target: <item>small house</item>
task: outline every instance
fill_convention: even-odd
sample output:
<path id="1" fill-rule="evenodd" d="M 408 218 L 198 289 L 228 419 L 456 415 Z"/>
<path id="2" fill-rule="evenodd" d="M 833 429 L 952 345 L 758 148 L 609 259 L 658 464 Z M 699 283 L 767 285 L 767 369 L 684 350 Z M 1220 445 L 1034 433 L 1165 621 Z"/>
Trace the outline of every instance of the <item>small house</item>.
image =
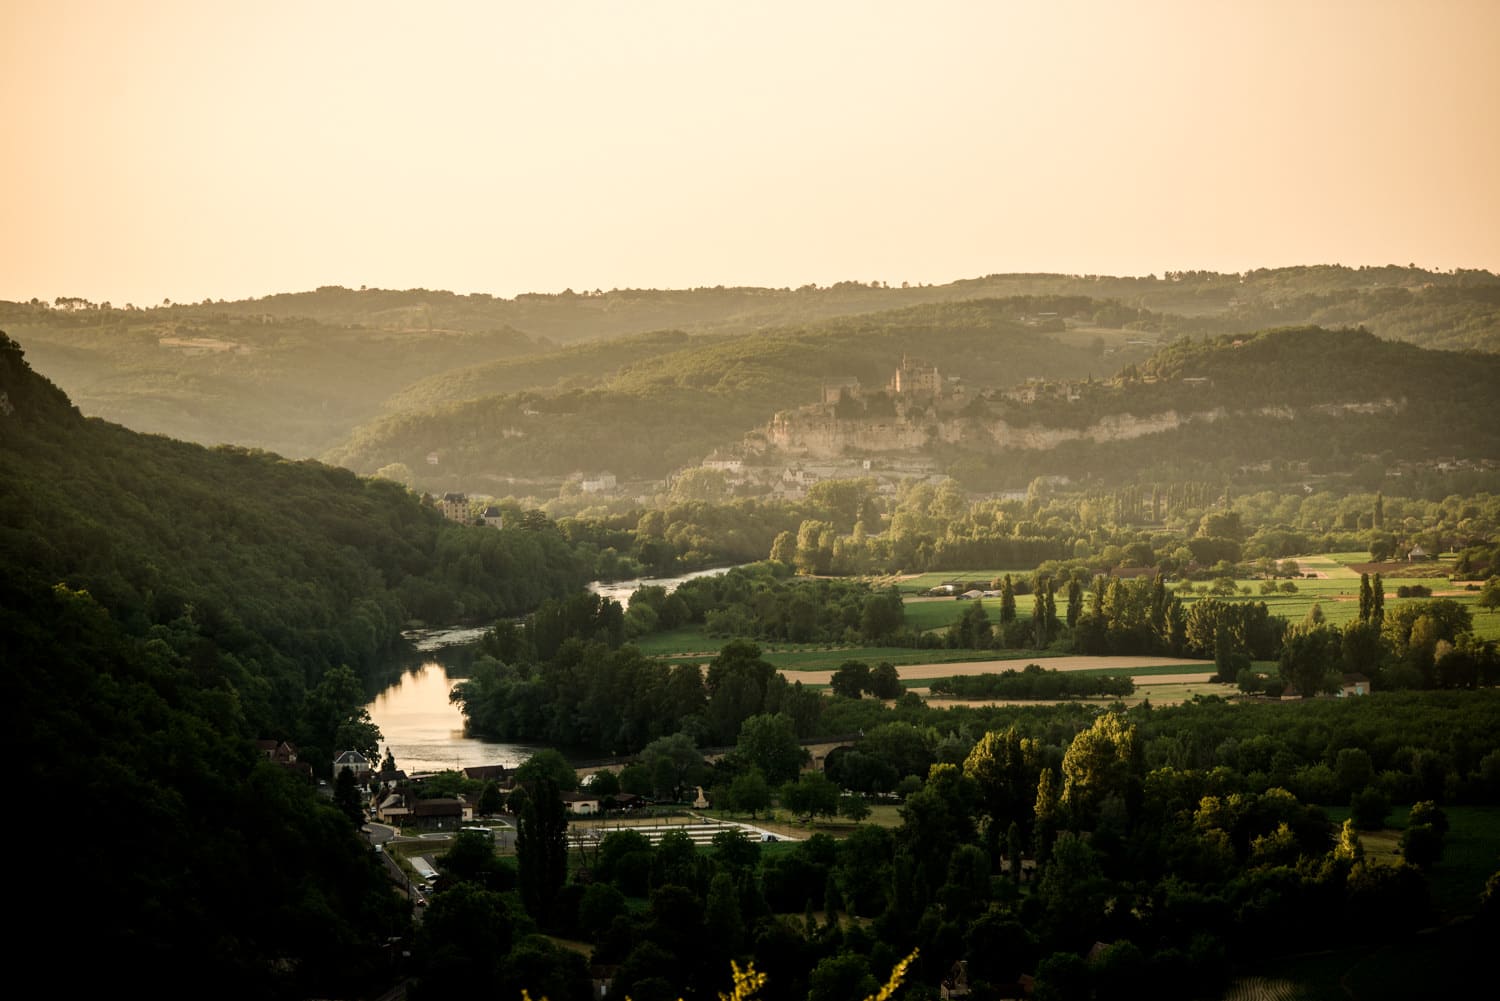
<path id="1" fill-rule="evenodd" d="M 410 816 L 413 823 L 425 827 L 435 827 L 439 829 L 456 829 L 463 821 L 472 820 L 472 811 L 461 799 L 444 797 L 437 798 L 418 799 L 411 805 Z"/>
<path id="2" fill-rule="evenodd" d="M 600 812 L 600 797 L 582 793 L 565 792 L 561 796 L 566 809 L 571 814 L 582 816 L 591 816 Z"/>
<path id="3" fill-rule="evenodd" d="M 347 750 L 336 756 L 332 766 L 333 775 L 336 780 L 342 771 L 349 771 L 353 773 L 356 782 L 363 782 L 368 778 L 372 770 L 369 760 L 357 751 L 353 750 Z"/>

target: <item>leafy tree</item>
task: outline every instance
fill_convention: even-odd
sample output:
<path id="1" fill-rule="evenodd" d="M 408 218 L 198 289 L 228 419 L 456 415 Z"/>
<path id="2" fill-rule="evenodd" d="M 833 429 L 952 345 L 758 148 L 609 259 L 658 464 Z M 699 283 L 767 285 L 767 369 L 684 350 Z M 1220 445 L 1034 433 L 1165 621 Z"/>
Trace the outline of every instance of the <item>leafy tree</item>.
<path id="1" fill-rule="evenodd" d="M 1340 859 L 1355 861 L 1364 857 L 1364 849 L 1358 831 L 1352 818 L 1345 820 L 1341 826 L 1339 839 L 1334 851 L 1334 856 Z"/>
<path id="2" fill-rule="evenodd" d="M 1134 728 L 1116 713 L 1106 713 L 1095 720 L 1091 727 L 1075 736 L 1064 755 L 1062 765 L 1063 783 L 1059 804 L 1079 824 L 1087 828 L 1096 817 L 1100 805 L 1107 796 L 1118 796 L 1127 803 L 1135 799 L 1139 781 L 1140 753 Z"/>
<path id="3" fill-rule="evenodd" d="M 816 964 L 809 975 L 808 1001 L 847 1001 L 852 998 L 866 998 L 874 996 L 880 986 L 871 973 L 869 958 L 858 954 L 847 952 L 823 959 Z"/>
<path id="4" fill-rule="evenodd" d="M 1077 624 L 1082 611 L 1082 584 L 1077 578 L 1069 579 L 1068 587 L 1066 613 L 1066 622 L 1069 629 L 1073 629 Z"/>
<path id="5" fill-rule="evenodd" d="M 1408 825 L 1429 825 L 1441 835 L 1446 835 L 1449 829 L 1449 822 L 1446 814 L 1434 801 L 1424 800 L 1413 804 L 1409 813 Z"/>
<path id="6" fill-rule="evenodd" d="M 1374 774 L 1373 764 L 1369 753 L 1362 748 L 1350 747 L 1340 749 L 1335 760 L 1335 770 L 1336 778 L 1341 790 L 1346 794 L 1351 795 L 1364 789 L 1369 783 Z"/>
<path id="7" fill-rule="evenodd" d="M 1295 630 L 1286 638 L 1278 664 L 1281 679 L 1286 684 L 1295 686 L 1304 699 L 1332 689 L 1335 683 L 1335 673 L 1340 663 L 1339 643 L 1340 632 L 1332 627 L 1316 625 Z"/>
<path id="8" fill-rule="evenodd" d="M 929 772 L 928 780 L 921 788 L 909 795 L 899 809 L 902 822 L 896 836 L 898 845 L 915 861 L 919 872 L 928 887 L 938 887 L 945 881 L 951 853 L 961 844 L 971 841 L 975 835 L 974 812 L 977 793 L 973 781 L 965 777 L 954 764 L 934 764 Z"/>
<path id="9" fill-rule="evenodd" d="M 834 695 L 848 698 L 859 699 L 863 693 L 871 687 L 870 667 L 865 663 L 851 660 L 843 663 L 831 676 L 830 687 Z"/>
<path id="10" fill-rule="evenodd" d="M 628 828 L 608 832 L 601 840 L 595 866 L 595 876 L 597 880 L 615 882 L 629 895 L 644 896 L 647 888 L 646 883 L 654 850 L 650 840 L 639 832 Z"/>
<path id="11" fill-rule="evenodd" d="M 707 772 L 703 756 L 690 736 L 684 733 L 676 733 L 653 741 L 644 748 L 640 755 L 641 763 L 653 774 L 653 784 L 657 786 L 659 791 L 676 799 L 682 799 L 686 785 L 700 783 L 706 778 Z"/>
<path id="12" fill-rule="evenodd" d="M 652 770 L 637 761 L 622 768 L 619 774 L 619 783 L 622 791 L 638 796 L 649 797 L 653 795 L 654 790 Z"/>
<path id="13" fill-rule="evenodd" d="M 343 769 L 339 773 L 334 786 L 334 803 L 345 816 L 357 827 L 363 824 L 365 820 L 363 797 L 351 770 Z"/>
<path id="14" fill-rule="evenodd" d="M 505 799 L 496 782 L 488 781 L 484 785 L 476 805 L 476 811 L 481 816 L 492 816 L 504 811 Z"/>
<path id="15" fill-rule="evenodd" d="M 709 940 L 715 952 L 724 959 L 740 954 L 744 950 L 746 932 L 734 879 L 728 872 L 720 871 L 712 877 L 704 909 L 704 918 Z"/>
<path id="16" fill-rule="evenodd" d="M 729 787 L 729 802 L 727 806 L 732 809 L 748 812 L 753 820 L 759 811 L 770 806 L 772 799 L 771 788 L 759 767 L 753 766 L 733 779 Z"/>
<path id="17" fill-rule="evenodd" d="M 742 830 L 735 827 L 717 832 L 710 841 L 714 851 L 714 861 L 720 868 L 739 874 L 753 872 L 759 860 L 759 846 Z"/>
<path id="18" fill-rule="evenodd" d="M 903 695 L 905 690 L 900 681 L 899 672 L 891 663 L 883 661 L 873 667 L 870 672 L 870 691 L 875 698 L 886 700 L 898 699 Z"/>
<path id="19" fill-rule="evenodd" d="M 496 993 L 500 986 L 504 962 L 511 949 L 518 923 L 501 894 L 468 882 L 462 882 L 434 897 L 424 916 L 414 952 L 414 959 L 423 990 L 437 996 L 487 995 Z"/>
<path id="20" fill-rule="evenodd" d="M 981 601 L 976 600 L 969 603 L 957 620 L 948 628 L 948 642 L 950 646 L 962 649 L 983 649 L 990 646 L 993 634 L 987 613 Z"/>
<path id="21" fill-rule="evenodd" d="M 796 560 L 797 550 L 797 538 L 791 531 L 782 531 L 775 538 L 770 554 L 770 559 L 781 563 L 789 567 L 793 566 Z"/>
<path id="22" fill-rule="evenodd" d="M 1443 850 L 1443 836 L 1432 824 L 1416 823 L 1408 826 L 1401 836 L 1399 847 L 1400 854 L 1410 864 L 1424 870 L 1429 869 L 1440 860 Z"/>
<path id="23" fill-rule="evenodd" d="M 578 787 L 578 780 L 576 772 L 564 756 L 558 751 L 552 748 L 542 748 L 532 753 L 515 771 L 516 784 L 528 786 L 543 780 L 548 781 L 560 791 L 575 791 Z"/>
<path id="24" fill-rule="evenodd" d="M 587 787 L 590 794 L 601 797 L 610 797 L 619 793 L 621 789 L 618 774 L 608 769 L 603 769 L 593 772 L 588 778 Z"/>
<path id="25" fill-rule="evenodd" d="M 303 753 L 317 760 L 331 762 L 336 753 L 346 750 L 357 751 L 368 760 L 376 760 L 381 733 L 368 716 L 364 686 L 354 671 L 348 665 L 340 665 L 328 671 L 306 697 L 305 728 L 300 744 Z"/>
<path id="26" fill-rule="evenodd" d="M 496 856 L 493 836 L 489 832 L 461 830 L 457 834 L 450 848 L 438 860 L 444 872 L 457 880 L 471 882 L 490 890 L 505 891 L 515 888 L 516 871 Z"/>
<path id="27" fill-rule="evenodd" d="M 858 824 L 869 817 L 872 811 L 865 798 L 858 793 L 842 795 L 839 799 L 839 814 Z"/>
<path id="28" fill-rule="evenodd" d="M 839 813 L 840 801 L 838 788 L 822 772 L 808 772 L 802 774 L 797 781 L 786 784 L 781 791 L 780 797 L 783 807 L 799 815 L 831 818 Z"/>
<path id="29" fill-rule="evenodd" d="M 872 595 L 864 600 L 861 611 L 860 630 L 862 635 L 867 641 L 877 642 L 887 638 L 899 631 L 904 623 L 904 606 L 899 592 L 894 587 L 889 589 L 883 594 Z"/>
<path id="30" fill-rule="evenodd" d="M 1485 582 L 1475 601 L 1477 607 L 1488 610 L 1492 612 L 1500 610 L 1500 577 L 1492 577 Z"/>
<path id="31" fill-rule="evenodd" d="M 1390 808 L 1390 798 L 1382 791 L 1372 786 L 1354 794 L 1350 802 L 1351 818 L 1358 830 L 1378 830 L 1384 827 Z"/>
<path id="32" fill-rule="evenodd" d="M 502 976 L 501 996 L 519 997 L 523 990 L 534 991 L 538 997 L 583 1001 L 590 996 L 590 983 L 587 964 L 581 955 L 558 945 L 545 936 L 532 934 L 521 939 L 506 958 Z"/>
<path id="33" fill-rule="evenodd" d="M 755 715 L 745 720 L 741 726 L 735 754 L 750 765 L 760 770 L 769 784 L 778 784 L 793 780 L 801 768 L 810 758 L 810 754 L 798 739 L 790 717 L 779 713 Z"/>
<path id="34" fill-rule="evenodd" d="M 1014 822 L 1029 829 L 1036 796 L 1036 784 L 1040 769 L 1037 742 L 1021 737 L 1014 725 L 1003 732 L 988 731 L 973 747 L 963 765 L 963 773 L 976 783 L 981 807 L 997 836 Z"/>

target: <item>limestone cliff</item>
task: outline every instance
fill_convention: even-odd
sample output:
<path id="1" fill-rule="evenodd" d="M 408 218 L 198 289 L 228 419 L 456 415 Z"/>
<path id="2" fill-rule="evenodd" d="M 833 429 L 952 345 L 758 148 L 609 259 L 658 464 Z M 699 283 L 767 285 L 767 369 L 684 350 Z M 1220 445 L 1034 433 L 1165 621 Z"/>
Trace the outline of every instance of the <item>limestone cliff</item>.
<path id="1" fill-rule="evenodd" d="M 1038 423 L 1014 423 L 999 419 L 958 416 L 890 416 L 878 418 L 839 418 L 820 405 L 776 414 L 762 435 L 769 449 L 790 456 L 827 460 L 843 456 L 917 451 L 935 443 L 960 444 L 991 450 L 1048 450 L 1073 441 L 1104 443 L 1129 440 L 1172 431 L 1194 423 L 1211 423 L 1229 416 L 1254 416 L 1260 419 L 1293 420 L 1300 414 L 1341 415 L 1399 412 L 1404 402 L 1385 398 L 1373 401 L 1310 404 L 1302 408 L 1284 405 L 1258 407 L 1251 410 L 1233 410 L 1220 406 L 1189 410 L 1169 409 L 1145 415 L 1122 413 L 1106 415 L 1082 427 L 1061 427 Z"/>

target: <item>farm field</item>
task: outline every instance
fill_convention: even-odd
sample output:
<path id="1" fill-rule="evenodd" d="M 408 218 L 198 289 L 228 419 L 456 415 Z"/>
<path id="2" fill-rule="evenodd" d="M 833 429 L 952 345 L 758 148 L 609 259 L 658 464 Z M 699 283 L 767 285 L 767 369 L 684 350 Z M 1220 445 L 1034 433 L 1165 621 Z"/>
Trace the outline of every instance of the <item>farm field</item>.
<path id="1" fill-rule="evenodd" d="M 1035 662 L 1058 668 L 1056 652 L 1045 650 L 952 650 L 899 647 L 759 642 L 764 658 L 785 672 L 795 672 L 804 684 L 823 684 L 808 675 L 831 672 L 848 659 L 873 664 L 886 661 L 902 669 L 934 664 L 972 664 L 1006 662 L 1003 666 L 988 668 L 966 667 L 963 674 L 1003 669 Z M 1318 576 L 1295 578 L 1296 593 L 1260 593 L 1262 579 L 1236 579 L 1236 590 L 1248 588 L 1250 593 L 1224 597 L 1219 600 L 1264 602 L 1272 614 L 1295 624 L 1304 620 L 1316 604 L 1327 623 L 1339 627 L 1358 618 L 1359 569 L 1367 565 L 1368 553 L 1350 552 L 1295 557 L 1301 572 Z M 1451 567 L 1451 560 L 1423 564 L 1381 563 L 1387 613 L 1407 603 L 1428 599 L 1397 597 L 1398 588 L 1419 584 L 1432 590 L 1432 597 L 1450 598 L 1470 609 L 1477 638 L 1500 641 L 1500 612 L 1477 608 L 1478 593 L 1452 584 L 1444 575 Z M 925 632 L 941 633 L 961 617 L 974 600 L 920 596 L 916 592 L 955 578 L 979 580 L 1009 573 L 1024 579 L 1031 571 L 986 571 L 963 574 L 935 573 L 900 578 L 907 624 Z M 647 655 L 674 659 L 710 660 L 728 640 L 709 636 L 700 625 L 644 636 L 634 643 Z M 1207 597 L 1205 584 L 1197 581 L 1185 595 L 1179 583 L 1172 588 L 1186 605 Z M 1032 596 L 1016 596 L 1017 620 L 1030 621 Z M 978 599 L 993 624 L 999 621 L 1000 599 Z M 903 678 L 928 678 L 902 670 Z M 894 582 L 899 578 L 879 578 L 876 585 Z"/>
<path id="2" fill-rule="evenodd" d="M 1358 617 L 1360 571 L 1352 568 L 1368 566 L 1368 553 L 1352 552 L 1294 557 L 1303 573 L 1317 573 L 1317 577 L 1295 579 L 1296 593 L 1260 594 L 1262 578 L 1237 578 L 1236 589 L 1249 588 L 1251 594 L 1230 596 L 1221 600 L 1265 602 L 1271 614 L 1300 623 L 1317 603 L 1326 622 L 1340 627 Z M 1408 602 L 1428 599 L 1397 597 L 1399 587 L 1419 585 L 1432 589 L 1432 597 L 1448 597 L 1469 608 L 1479 639 L 1500 639 L 1500 611 L 1484 611 L 1476 606 L 1478 593 L 1450 583 L 1447 576 L 1452 560 L 1419 564 L 1389 563 L 1379 565 L 1385 592 L 1385 607 L 1388 612 Z M 907 623 L 926 631 L 947 629 L 973 601 L 950 598 L 908 597 L 905 602 Z M 907 583 L 920 583 L 922 591 L 953 577 L 981 579 L 990 571 L 973 574 L 925 574 Z M 1191 593 L 1181 593 L 1181 583 L 1170 586 L 1186 605 L 1207 596 L 1205 582 L 1195 582 Z M 1017 620 L 1030 621 L 1032 596 L 1018 594 L 1016 601 Z M 979 599 L 992 623 L 999 621 L 999 598 Z M 1063 615 L 1066 602 L 1059 601 L 1058 613 Z"/>
<path id="3" fill-rule="evenodd" d="M 1036 662 L 1048 669 L 1063 671 L 1090 671 L 1096 673 L 1132 673 L 1132 669 L 1148 669 L 1169 668 L 1173 673 L 1190 674 L 1212 674 L 1213 663 L 1202 659 L 1174 658 L 1157 655 L 1137 656 L 1061 656 L 1038 660 L 986 660 L 963 663 L 927 661 L 896 666 L 902 681 L 922 680 L 927 681 L 961 675 L 987 674 L 1019 669 L 1027 663 Z M 782 674 L 806 684 L 828 684 L 833 671 L 828 670 L 783 669 Z"/>
<path id="4" fill-rule="evenodd" d="M 999 698 L 961 699 L 930 695 L 930 686 L 934 681 L 961 675 L 987 674 L 1019 669 L 1026 663 L 1039 663 L 1048 669 L 1096 674 L 1129 674 L 1136 678 L 1136 692 L 1124 698 L 1106 697 L 1062 700 L 1104 705 L 1120 702 L 1130 706 L 1148 700 L 1153 704 L 1174 704 L 1189 700 L 1198 694 L 1228 696 L 1237 693 L 1233 685 L 1210 683 L 1214 667 L 1211 662 L 1158 656 L 1114 657 L 1060 656 L 1039 660 L 977 661 L 965 663 L 942 662 L 896 665 L 904 687 L 926 698 L 931 706 L 1039 704 L 1039 700 L 1023 700 Z M 833 670 L 789 670 L 782 667 L 783 676 L 815 688 L 828 686 Z"/>
<path id="5" fill-rule="evenodd" d="M 1047 651 L 1021 650 L 1010 651 L 925 649 L 827 644 L 772 643 L 756 641 L 767 661 L 784 670 L 825 670 L 830 672 L 848 660 L 858 660 L 872 665 L 884 661 L 897 665 L 930 662 L 959 663 L 977 660 L 991 661 L 1002 659 L 1014 662 L 1018 666 L 1052 656 Z M 634 642 L 647 655 L 677 660 L 711 660 L 728 640 L 721 637 L 708 637 L 701 627 L 689 627 L 648 636 Z"/>

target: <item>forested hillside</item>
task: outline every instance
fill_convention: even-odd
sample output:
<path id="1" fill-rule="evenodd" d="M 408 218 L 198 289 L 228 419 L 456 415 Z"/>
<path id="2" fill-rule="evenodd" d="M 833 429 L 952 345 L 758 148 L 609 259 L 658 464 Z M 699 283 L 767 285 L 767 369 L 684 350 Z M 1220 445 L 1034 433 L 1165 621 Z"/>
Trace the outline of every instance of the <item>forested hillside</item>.
<path id="1" fill-rule="evenodd" d="M 423 376 L 485 360 L 515 357 L 547 346 L 509 329 L 384 331 L 331 325 L 307 318 L 233 315 L 182 308 L 143 310 L 44 308 L 0 302 L 0 327 L 25 345 L 33 363 L 60 385 L 83 411 L 143 431 L 206 444 L 234 443 L 300 458 L 319 454 L 356 423 L 375 417 L 384 398 Z"/>
<path id="2" fill-rule="evenodd" d="M 1021 325 L 1018 314 L 1036 303 L 999 300 L 923 307 L 737 336 L 686 341 L 678 349 L 630 364 L 595 386 L 552 393 L 508 394 L 393 415 L 358 430 L 348 443 L 328 453 L 328 460 L 370 473 L 391 462 L 403 462 L 433 482 L 486 483 L 500 493 L 507 477 L 547 477 L 606 468 L 622 476 L 659 477 L 763 426 L 777 410 L 817 401 L 824 381 L 852 375 L 871 388 L 882 388 L 906 355 L 916 356 L 975 385 L 1011 384 L 1029 378 L 1079 377 L 1106 363 L 1097 347 Z M 439 461 L 435 470 L 423 469 L 426 454 L 436 451 Z"/>
<path id="3" fill-rule="evenodd" d="M 114 986 L 149 971 L 154 997 L 203 990 L 227 997 L 347 996 L 388 974 L 385 940 L 405 927 L 405 916 L 347 817 L 318 801 L 307 778 L 273 766 L 254 751 L 253 739 L 292 740 L 312 772 L 325 775 L 337 749 L 375 750 L 376 733 L 363 712 L 373 679 L 400 668 L 400 629 L 413 622 L 490 621 L 576 590 L 594 569 L 542 518 L 528 531 L 456 526 L 393 483 L 360 480 L 345 470 L 235 448 L 205 449 L 82 417 L 59 389 L 30 370 L 17 343 L 0 333 L 0 664 L 14 690 L 12 725 L 30 817 L 67 821 L 46 850 L 89 903 L 89 970 L 68 974 L 69 991 L 108 975 Z M 75 949 L 78 898 L 46 894 L 23 941 L 42 958 Z"/>
<path id="4" fill-rule="evenodd" d="M 517 613 L 580 585 L 592 572 L 555 532 L 481 529 L 455 525 L 392 482 L 362 481 L 346 470 L 235 448 L 207 449 L 81 417 L 59 390 L 30 371 L 15 341 L 0 339 L 0 389 L 5 395 L 0 473 L 3 479 L 0 561 L 40 581 L 85 589 L 135 631 L 185 618 L 224 649 L 236 652 L 253 684 L 239 694 L 253 721 L 270 725 L 329 667 L 345 663 L 362 672 L 391 652 L 399 630 L 411 622 L 489 621 L 496 615 Z"/>
<path id="5" fill-rule="evenodd" d="M 872 408 L 903 355 L 918 356 L 961 378 L 968 402 L 903 418 L 933 429 L 923 454 L 976 489 L 1013 489 L 1040 475 L 1119 478 L 1166 463 L 1193 477 L 1233 471 L 1241 466 L 1274 460 L 1344 472 L 1377 455 L 1410 462 L 1500 455 L 1500 405 L 1491 389 L 1500 377 L 1500 355 L 1426 350 L 1363 332 L 1301 328 L 1173 342 L 1147 358 L 1153 340 L 1102 355 L 1095 346 L 1021 324 L 1016 317 L 1057 300 L 998 300 L 926 307 L 729 338 L 684 339 L 678 348 L 624 367 L 595 386 L 544 393 L 512 393 L 395 414 L 364 427 L 327 458 L 365 473 L 401 462 L 433 489 L 465 485 L 501 494 L 526 492 L 528 478 L 553 485 L 571 473 L 609 470 L 622 477 L 656 478 L 697 461 L 717 447 L 734 447 L 778 413 L 816 401 L 825 380 L 853 376 L 865 387 L 867 422 L 890 424 Z M 1024 397 L 994 391 L 1029 380 L 1037 389 Z M 1114 378 L 1095 378 L 1091 368 L 1124 363 Z M 772 449 L 762 462 L 791 461 Z M 835 412 L 813 413 L 815 425 Z"/>
<path id="6" fill-rule="evenodd" d="M 1012 322 L 1059 334 L 1067 347 L 1112 353 L 1081 368 L 1029 366 L 998 384 L 1033 375 L 1104 374 L 1131 360 L 1132 342 L 1250 332 L 1289 324 L 1362 325 L 1377 336 L 1432 347 L 1494 351 L 1500 348 L 1500 278 L 1485 271 L 1433 272 L 1407 267 L 1361 268 L 1318 266 L 1259 270 L 1238 274 L 1178 272 L 1140 278 L 1033 274 L 995 275 L 938 285 L 895 287 L 857 281 L 792 289 L 714 288 L 519 295 L 512 299 L 429 290 L 321 289 L 241 301 L 123 307 L 63 296 L 52 302 L 0 302 L 0 322 L 87 414 L 205 444 L 232 443 L 302 457 L 322 454 L 375 417 L 488 396 L 596 384 L 625 363 L 650 361 L 684 334 L 729 338 L 765 331 L 810 329 L 830 321 L 882 324 L 873 314 L 981 300 L 1010 300 Z M 556 351 L 559 346 L 607 344 L 625 338 L 607 350 Z M 960 360 L 928 359 L 955 372 Z"/>

